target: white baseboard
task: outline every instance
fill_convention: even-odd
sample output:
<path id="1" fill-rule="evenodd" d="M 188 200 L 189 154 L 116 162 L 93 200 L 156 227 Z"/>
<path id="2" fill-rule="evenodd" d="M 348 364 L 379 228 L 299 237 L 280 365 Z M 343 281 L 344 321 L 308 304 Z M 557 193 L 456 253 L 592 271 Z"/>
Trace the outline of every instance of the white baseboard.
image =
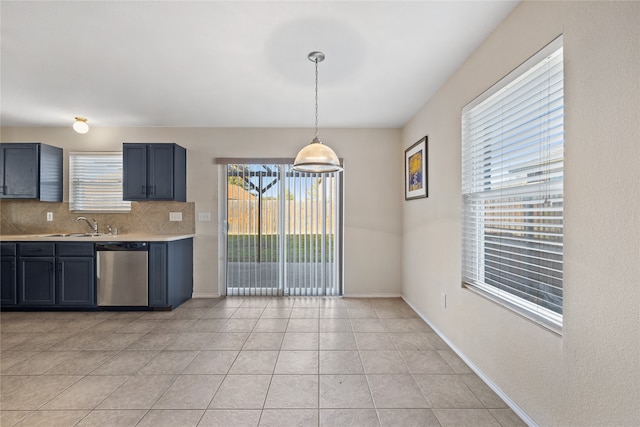
<path id="1" fill-rule="evenodd" d="M 535 421 L 531 418 L 514 402 L 494 383 L 458 348 L 450 342 L 448 338 L 444 335 L 415 307 L 402 294 L 401 298 L 418 314 L 420 318 L 426 322 L 443 341 L 475 372 L 501 399 L 530 427 L 537 427 Z"/>
<path id="2" fill-rule="evenodd" d="M 401 294 L 391 293 L 381 293 L 379 294 L 355 294 L 343 295 L 343 297 L 352 298 L 401 298 L 402 296 Z M 223 295 L 216 293 L 200 293 L 194 292 L 192 294 L 192 298 L 218 298 Z"/>
<path id="3" fill-rule="evenodd" d="M 215 293 L 198 293 L 194 292 L 193 294 L 192 292 L 192 298 L 218 298 L 222 295 Z"/>
<path id="4" fill-rule="evenodd" d="M 401 294 L 393 293 L 380 293 L 378 294 L 344 294 L 343 297 L 352 298 L 399 298 L 403 296 Z"/>

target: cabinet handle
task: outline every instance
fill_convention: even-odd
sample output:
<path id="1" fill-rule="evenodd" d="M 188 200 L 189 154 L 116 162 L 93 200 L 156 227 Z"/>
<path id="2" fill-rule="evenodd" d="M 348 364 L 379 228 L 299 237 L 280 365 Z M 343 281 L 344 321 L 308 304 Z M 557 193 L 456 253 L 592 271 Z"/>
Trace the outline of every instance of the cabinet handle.
<path id="1" fill-rule="evenodd" d="M 149 194 L 152 195 L 154 194 L 155 186 L 149 186 Z"/>
<path id="2" fill-rule="evenodd" d="M 54 271 L 54 268 L 52 260 L 49 264 L 50 264 L 50 271 Z"/>
<path id="3" fill-rule="evenodd" d="M 146 189 L 144 185 L 142 185 L 141 188 L 141 193 L 144 195 L 146 195 Z"/>

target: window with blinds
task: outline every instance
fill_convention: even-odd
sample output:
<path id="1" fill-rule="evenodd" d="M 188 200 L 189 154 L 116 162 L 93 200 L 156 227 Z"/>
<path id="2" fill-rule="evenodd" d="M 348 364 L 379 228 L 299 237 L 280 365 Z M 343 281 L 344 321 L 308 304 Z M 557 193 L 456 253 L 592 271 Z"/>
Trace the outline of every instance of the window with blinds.
<path id="1" fill-rule="evenodd" d="M 561 36 L 464 108 L 462 112 L 462 201 L 463 209 L 462 276 L 464 285 L 558 332 L 562 327 L 563 313 L 563 147 L 564 142 L 563 55 Z"/>
<path id="2" fill-rule="evenodd" d="M 131 208 L 131 202 L 123 200 L 123 188 L 122 184 L 123 174 L 123 163 L 122 152 L 72 152 L 69 156 L 69 210 L 79 212 L 129 212 Z"/>

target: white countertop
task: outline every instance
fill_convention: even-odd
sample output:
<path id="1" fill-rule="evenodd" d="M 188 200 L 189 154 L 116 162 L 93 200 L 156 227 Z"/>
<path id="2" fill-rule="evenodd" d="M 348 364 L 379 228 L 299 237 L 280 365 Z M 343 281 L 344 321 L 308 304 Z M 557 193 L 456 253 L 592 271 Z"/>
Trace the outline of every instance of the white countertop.
<path id="1" fill-rule="evenodd" d="M 53 233 L 43 233 L 39 234 L 17 235 L 1 235 L 0 240 L 6 242 L 10 241 L 23 242 L 47 241 L 54 242 L 134 242 L 138 241 L 155 242 L 165 242 L 193 238 L 196 234 L 185 234 L 181 235 L 173 234 L 154 234 L 136 233 L 112 235 L 107 234 L 103 234 L 99 236 L 54 236 Z"/>

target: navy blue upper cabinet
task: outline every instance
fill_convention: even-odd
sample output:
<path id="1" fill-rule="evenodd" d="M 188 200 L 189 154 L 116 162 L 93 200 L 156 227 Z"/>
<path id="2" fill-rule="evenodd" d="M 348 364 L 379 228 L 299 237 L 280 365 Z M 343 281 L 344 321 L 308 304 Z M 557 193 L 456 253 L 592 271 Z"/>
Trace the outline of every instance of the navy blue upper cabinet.
<path id="1" fill-rule="evenodd" d="M 186 201 L 186 149 L 176 144 L 170 143 L 123 143 L 123 199 L 132 201 L 151 200 L 161 200 Z"/>
<path id="2" fill-rule="evenodd" d="M 0 199 L 35 199 L 50 202 L 62 202 L 63 189 L 62 178 L 63 158 L 63 149 L 39 143 L 1 143 L 0 148 Z"/>
<path id="3" fill-rule="evenodd" d="M 123 146 L 123 200 L 147 200 L 147 144 L 129 144 L 125 143 Z"/>

